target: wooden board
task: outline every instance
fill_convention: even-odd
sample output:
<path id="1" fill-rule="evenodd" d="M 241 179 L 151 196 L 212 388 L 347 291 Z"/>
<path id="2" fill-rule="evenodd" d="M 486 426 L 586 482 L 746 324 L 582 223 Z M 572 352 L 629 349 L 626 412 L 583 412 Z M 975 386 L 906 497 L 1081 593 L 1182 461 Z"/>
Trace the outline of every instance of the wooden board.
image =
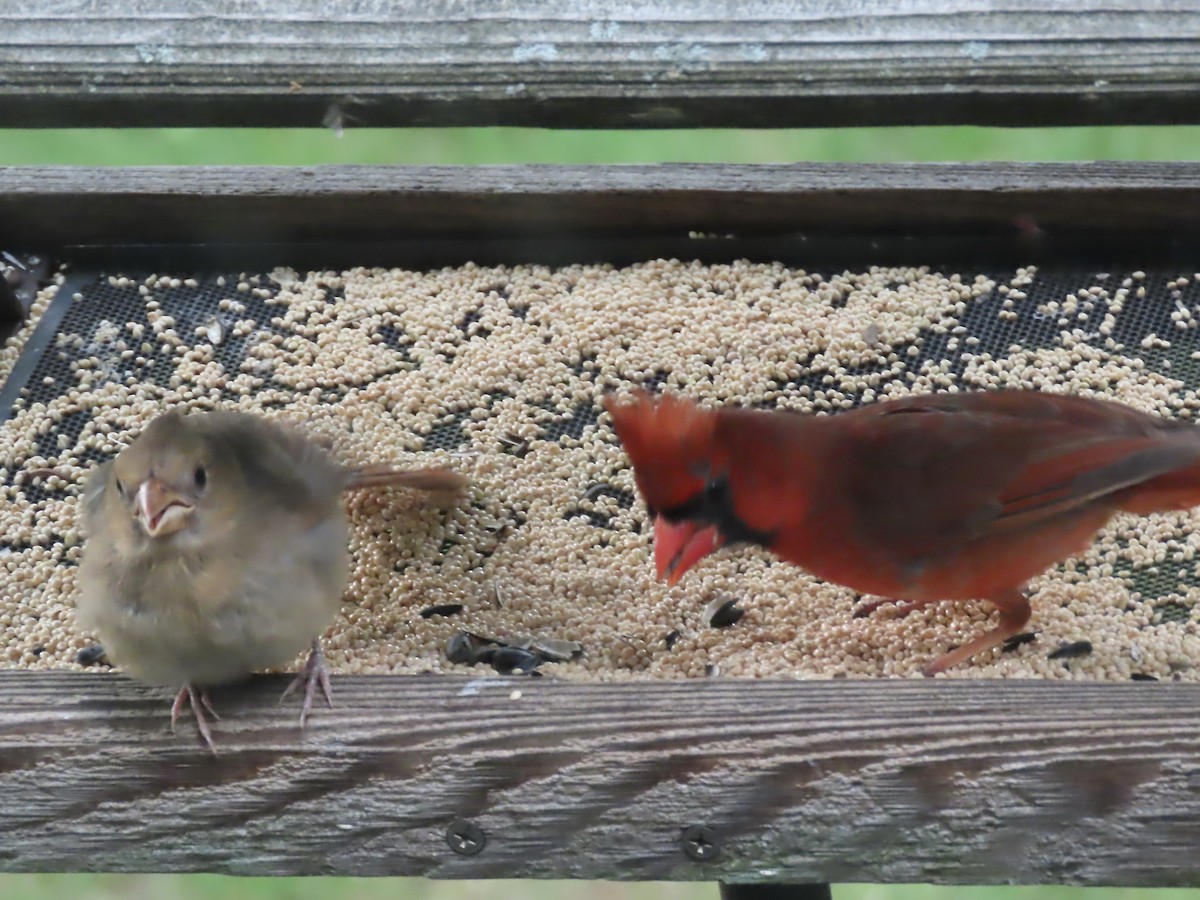
<path id="1" fill-rule="evenodd" d="M 1009 682 L 697 682 L 596 685 L 426 677 L 336 679 L 338 709 L 319 712 L 306 735 L 295 729 L 293 707 L 276 707 L 281 678 L 218 694 L 220 757 L 206 757 L 186 723 L 176 737 L 165 729 L 169 695 L 113 676 L 0 672 L 0 871 L 211 871 L 244 874 L 400 874 L 455 878 L 538 877 L 805 882 L 1061 883 L 1200 886 L 1200 862 L 1192 851 L 1200 821 L 1200 688 L 1190 685 Z M 1200 165 L 1107 164 L 1058 166 L 514 167 L 476 169 L 0 169 L 0 244 L 77 249 L 80 243 L 279 241 L 449 242 L 468 254 L 499 234 L 533 253 L 554 235 L 567 235 L 579 253 L 607 253 L 619 240 L 648 254 L 693 230 L 793 236 L 797 245 L 830 231 L 869 253 L 889 237 L 946 229 L 982 238 L 1015 230 L 1014 217 L 1032 216 L 1047 233 L 1170 236 L 1188 252 L 1200 207 Z M 684 828 L 707 827 L 716 858 L 699 862 L 685 854 Z M 469 857 L 451 850 L 447 830 L 480 844 Z"/>
<path id="2" fill-rule="evenodd" d="M 791 260 L 820 259 L 821 243 L 868 263 L 931 261 L 927 237 L 1028 262 L 1062 248 L 1133 258 L 1136 263 L 1177 251 L 1190 263 L 1200 222 L 1200 163 L 987 164 L 585 166 L 226 168 L 0 168 L 0 248 L 28 248 L 46 252 L 80 244 L 122 245 L 171 244 L 223 245 L 270 263 L 286 259 L 296 266 L 387 264 L 430 266 L 474 261 L 612 262 L 663 255 L 690 258 L 765 256 Z M 305 251 L 304 244 L 347 243 L 338 260 Z M 689 238 L 693 231 L 717 236 L 702 240 Z"/>
<path id="3" fill-rule="evenodd" d="M 847 4 L 841 0 L 771 0 L 748 10 L 721 0 L 630 2 L 626 0 L 411 0 L 404 2 L 327 1 L 316 8 L 279 0 L 213 0 L 208 3 L 65 0 L 0 8 L 0 120 L 7 126 L 264 126 L 353 127 L 502 124 L 576 128 L 738 126 L 756 127 L 960 123 L 1039 125 L 1200 122 L 1200 8 L 1186 0 L 1080 0 L 1067 6 L 1052 0 L 915 0 Z"/>
<path id="4" fill-rule="evenodd" d="M 1200 860 L 1194 852 L 1200 813 L 1200 687 L 1192 685 L 933 681 L 739 682 L 722 679 L 613 685 L 556 683 L 550 679 L 335 678 L 336 709 L 319 711 L 303 735 L 295 725 L 296 708 L 275 703 L 285 679 L 265 678 L 217 694 L 219 757 L 206 756 L 187 721 L 173 737 L 166 726 L 170 692 L 147 689 L 118 676 L 8 672 L 0 676 L 0 871 L 200 871 L 257 874 L 419 875 L 460 878 L 534 877 L 685 880 L 1200 885 Z M 708 827 L 716 858 L 698 863 L 682 850 L 682 829 Z M 447 829 L 470 835 L 470 824 L 484 835 L 481 852 L 466 857 L 449 849 Z"/>

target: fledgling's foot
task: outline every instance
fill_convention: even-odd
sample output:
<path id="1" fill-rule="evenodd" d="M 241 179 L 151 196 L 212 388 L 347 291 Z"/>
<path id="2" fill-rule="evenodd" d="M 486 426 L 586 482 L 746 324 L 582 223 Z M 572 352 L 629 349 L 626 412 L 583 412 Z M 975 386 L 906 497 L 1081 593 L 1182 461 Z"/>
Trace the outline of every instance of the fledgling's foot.
<path id="1" fill-rule="evenodd" d="M 310 653 L 304 668 L 298 673 L 280 698 L 280 703 L 304 684 L 304 699 L 301 710 L 300 721 L 301 728 L 305 727 L 307 718 L 311 712 L 316 691 L 319 685 L 328 707 L 333 708 L 331 687 L 328 673 L 319 639 L 314 639 Z"/>
<path id="2" fill-rule="evenodd" d="M 178 718 L 183 708 L 185 700 L 189 703 L 197 724 L 197 728 L 211 754 L 216 755 L 216 749 L 206 715 L 211 715 L 213 719 L 219 720 L 219 716 L 212 705 L 207 688 L 199 688 L 189 683 L 183 686 L 177 696 L 172 706 L 171 713 L 171 731 L 175 732 Z"/>

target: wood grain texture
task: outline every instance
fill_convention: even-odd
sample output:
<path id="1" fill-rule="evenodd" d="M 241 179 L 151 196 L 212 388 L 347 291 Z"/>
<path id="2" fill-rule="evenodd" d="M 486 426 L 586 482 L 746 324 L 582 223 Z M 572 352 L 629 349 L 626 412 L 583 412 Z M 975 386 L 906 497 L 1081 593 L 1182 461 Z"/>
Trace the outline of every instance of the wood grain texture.
<path id="1" fill-rule="evenodd" d="M 216 694 L 218 758 L 205 755 L 189 722 L 168 732 L 169 692 L 146 689 L 118 676 L 0 672 L 0 871 L 205 871 L 256 874 L 418 875 L 461 878 L 537 877 L 806 882 L 1037 882 L 1138 885 L 1200 885 L 1200 860 L 1194 852 L 1200 809 L 1200 687 L 1175 684 L 887 681 L 789 682 L 706 680 L 613 685 L 443 677 L 335 678 L 336 709 L 320 711 L 301 734 L 293 707 L 276 705 L 285 679 L 265 677 Z M 721 848 L 712 862 L 695 863 L 680 850 L 680 830 L 693 824 L 711 827 Z M 486 836 L 483 851 L 469 858 L 450 851 L 444 833 L 455 819 L 474 823 Z"/>
<path id="2" fill-rule="evenodd" d="M 1168 123 L 1200 121 L 1200 8 L 1187 0 L 1082 0 L 1066 5 L 1050 0 L 862 0 L 769 0 L 749 8 L 722 0 L 592 0 L 583 4 L 569 0 L 329 0 L 316 9 L 282 0 L 58 1 L 0 7 L 0 121 L 12 126 L 265 126 L 524 125 L 578 128 L 970 123 L 1001 124 Z"/>
<path id="3" fill-rule="evenodd" d="M 581 255 L 604 259 L 592 245 L 606 237 L 674 236 L 686 246 L 689 232 L 750 235 L 791 235 L 802 241 L 814 235 L 899 236 L 931 230 L 996 239 L 1020 236 L 1019 222 L 1034 221 L 1049 235 L 1068 230 L 1136 234 L 1186 233 L 1200 222 L 1200 163 L 1158 163 L 984 164 L 867 164 L 422 167 L 354 166 L 298 167 L 0 168 L 0 246 L 50 249 L 72 244 L 460 240 L 471 242 L 500 238 L 516 242 L 508 262 L 523 261 L 522 242 L 533 252 L 542 239 L 574 240 Z"/>

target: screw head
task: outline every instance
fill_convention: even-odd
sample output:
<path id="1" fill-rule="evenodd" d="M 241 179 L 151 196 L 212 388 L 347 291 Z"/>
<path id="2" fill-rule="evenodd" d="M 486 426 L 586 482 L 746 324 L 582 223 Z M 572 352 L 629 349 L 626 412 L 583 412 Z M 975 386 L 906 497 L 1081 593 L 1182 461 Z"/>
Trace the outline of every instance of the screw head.
<path id="1" fill-rule="evenodd" d="M 486 836 L 481 828 L 474 823 L 467 820 L 458 819 L 452 822 L 445 832 L 445 839 L 447 844 L 453 852 L 465 856 L 473 856 L 481 852 L 486 844 Z"/>
<path id="2" fill-rule="evenodd" d="M 695 861 L 705 862 L 715 860 L 720 852 L 720 843 L 715 831 L 707 826 L 693 826 L 684 827 L 681 832 L 681 846 L 686 856 Z"/>

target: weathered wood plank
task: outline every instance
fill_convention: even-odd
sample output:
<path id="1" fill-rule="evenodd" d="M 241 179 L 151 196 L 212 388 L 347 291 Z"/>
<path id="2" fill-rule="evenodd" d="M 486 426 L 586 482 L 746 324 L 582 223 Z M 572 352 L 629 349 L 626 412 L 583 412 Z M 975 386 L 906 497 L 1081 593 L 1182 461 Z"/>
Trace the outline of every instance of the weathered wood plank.
<path id="1" fill-rule="evenodd" d="M 1170 235 L 1195 228 L 1200 220 L 1200 163 L 994 164 L 759 165 L 407 167 L 349 166 L 315 167 L 0 168 L 0 247 L 57 248 L 67 244 L 457 240 L 509 239 L 518 242 L 510 262 L 523 260 L 520 241 L 534 249 L 541 238 L 576 239 L 582 252 L 604 237 L 675 236 L 686 245 L 689 232 L 807 237 L 834 234 L 901 236 L 925 230 L 1013 238 L 1034 221 L 1049 238 L 1067 231 Z"/>
<path id="2" fill-rule="evenodd" d="M 721 680 L 610 685 L 438 677 L 335 679 L 336 709 L 319 711 L 306 734 L 295 728 L 295 709 L 275 704 L 283 679 L 267 677 L 219 694 L 218 758 L 205 756 L 189 723 L 174 737 L 167 731 L 168 692 L 149 690 L 116 676 L 18 673 L 0 673 L 0 871 L 208 871 L 262 874 L 420 875 L 463 878 L 542 877 L 818 882 L 1040 882 L 1136 885 L 1200 885 L 1200 860 L 1194 852 L 1200 809 L 1200 688 L 1191 685 L 928 681 L 752 682 Z M 720 850 L 710 862 L 694 862 L 681 850 L 681 828 L 708 826 Z M 473 857 L 451 851 L 445 833 L 457 819 L 481 829 L 486 845 Z"/>
<path id="3" fill-rule="evenodd" d="M 62 0 L 0 9 L 0 121 L 9 126 L 345 125 L 363 126 L 508 124 L 574 128 L 971 123 L 1018 125 L 1200 122 L 1200 7 L 1186 0 L 1081 0 L 1068 6 L 1049 0 L 907 0 L 849 3 L 840 0 L 773 0 L 748 7 L 719 0 L 636 2 L 628 0 L 412 0 L 408 2 L 329 1 L 315 8 L 277 0 L 177 0 L 173 2 Z"/>

